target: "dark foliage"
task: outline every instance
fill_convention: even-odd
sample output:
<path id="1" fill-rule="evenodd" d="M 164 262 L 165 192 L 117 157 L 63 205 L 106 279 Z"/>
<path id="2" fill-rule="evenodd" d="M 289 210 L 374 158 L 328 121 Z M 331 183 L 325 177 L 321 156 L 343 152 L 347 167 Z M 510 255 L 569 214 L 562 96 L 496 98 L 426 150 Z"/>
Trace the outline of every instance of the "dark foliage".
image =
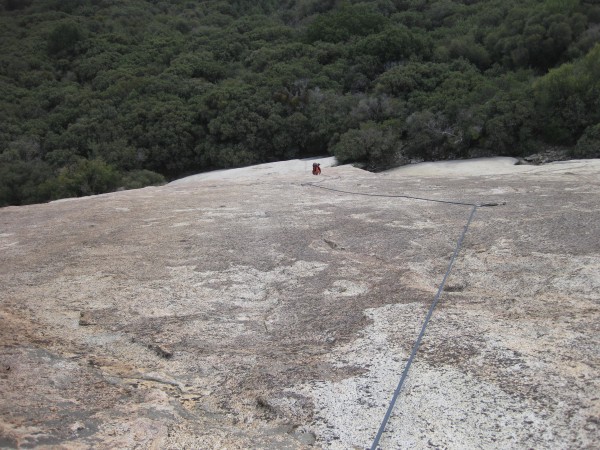
<path id="1" fill-rule="evenodd" d="M 330 153 L 343 162 L 358 162 L 375 171 L 411 161 L 467 157 L 480 154 L 523 155 L 541 144 L 571 146 L 574 157 L 597 157 L 600 138 L 600 7 L 596 1 L 561 0 L 397 1 L 249 0 L 196 2 L 180 0 L 133 0 L 126 2 L 87 0 L 2 0 L 0 12 L 0 206 L 41 202 L 60 197 L 95 194 L 123 188 L 137 188 L 200 171 Z"/>

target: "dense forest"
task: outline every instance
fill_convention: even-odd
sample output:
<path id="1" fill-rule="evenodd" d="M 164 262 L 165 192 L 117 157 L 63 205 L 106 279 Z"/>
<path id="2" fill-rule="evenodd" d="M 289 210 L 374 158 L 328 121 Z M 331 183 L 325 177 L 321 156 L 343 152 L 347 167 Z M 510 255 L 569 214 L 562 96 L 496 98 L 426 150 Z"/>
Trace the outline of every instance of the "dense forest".
<path id="1" fill-rule="evenodd" d="M 145 186 L 197 172 L 291 158 L 333 154 L 342 162 L 358 162 L 370 170 L 379 170 L 413 161 L 498 155 L 523 156 L 550 147 L 568 148 L 573 157 L 600 157 L 600 0 L 376 0 L 366 1 L 306 0 L 1 0 L 0 15 L 0 205 L 23 204 Z"/>

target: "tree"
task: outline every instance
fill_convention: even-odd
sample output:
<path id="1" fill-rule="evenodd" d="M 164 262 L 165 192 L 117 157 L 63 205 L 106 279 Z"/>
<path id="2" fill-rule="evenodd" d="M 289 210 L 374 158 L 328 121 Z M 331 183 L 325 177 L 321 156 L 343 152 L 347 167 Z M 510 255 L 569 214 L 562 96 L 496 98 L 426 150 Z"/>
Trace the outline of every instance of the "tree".
<path id="1" fill-rule="evenodd" d="M 121 177 L 115 168 L 98 159 L 92 160 L 81 159 L 76 163 L 61 170 L 57 178 L 49 182 L 46 187 L 50 192 L 52 198 L 56 198 L 73 197 L 98 194 L 115 190 L 118 186 Z"/>
<path id="2" fill-rule="evenodd" d="M 415 33 L 404 27 L 393 27 L 376 34 L 371 34 L 358 41 L 353 50 L 354 54 L 359 55 L 370 55 L 376 57 L 379 64 L 382 66 L 386 64 L 402 62 L 412 56 L 419 56 L 427 58 L 431 52 L 431 44 L 424 36 Z"/>
<path id="3" fill-rule="evenodd" d="M 333 147 L 333 153 L 340 163 L 359 161 L 364 162 L 367 168 L 371 170 L 381 170 L 408 162 L 403 153 L 403 146 L 399 138 L 401 131 L 398 127 L 398 123 L 377 124 L 373 122 L 361 123 L 360 128 L 349 130 L 340 137 L 340 141 Z"/>
<path id="4" fill-rule="evenodd" d="M 313 43 L 317 41 L 334 42 L 346 41 L 354 36 L 364 36 L 381 31 L 386 23 L 386 18 L 367 5 L 347 5 L 347 4 L 323 14 L 319 15 L 311 22 L 306 31 L 306 38 L 309 43 Z"/>
<path id="5" fill-rule="evenodd" d="M 165 177 L 160 174 L 145 169 L 143 170 L 136 170 L 124 174 L 119 184 L 122 187 L 126 189 L 136 189 L 150 186 L 161 185 L 165 183 Z"/>
<path id="6" fill-rule="evenodd" d="M 584 132 L 571 153 L 574 158 L 600 158 L 600 122 L 598 124 L 588 127 Z"/>
<path id="7" fill-rule="evenodd" d="M 451 122 L 443 113 L 439 112 L 435 113 L 427 110 L 414 113 L 406 119 L 406 130 L 405 153 L 407 157 L 419 160 L 435 161 L 436 160 L 458 158 L 462 156 L 462 152 L 464 139 L 464 133 L 456 124 Z"/>
<path id="8" fill-rule="evenodd" d="M 79 43 L 83 38 L 83 34 L 79 26 L 75 22 L 67 21 L 56 26 L 49 36 L 47 45 L 48 53 L 52 56 L 74 56 L 77 51 L 77 47 Z"/>
<path id="9" fill-rule="evenodd" d="M 543 119 L 543 125 L 544 135 L 550 142 L 570 145 L 576 142 L 587 127 L 600 121 L 600 44 L 597 44 L 585 57 L 572 63 L 564 64 L 558 68 L 551 70 L 548 74 L 536 81 L 534 91 L 538 106 L 539 113 Z"/>

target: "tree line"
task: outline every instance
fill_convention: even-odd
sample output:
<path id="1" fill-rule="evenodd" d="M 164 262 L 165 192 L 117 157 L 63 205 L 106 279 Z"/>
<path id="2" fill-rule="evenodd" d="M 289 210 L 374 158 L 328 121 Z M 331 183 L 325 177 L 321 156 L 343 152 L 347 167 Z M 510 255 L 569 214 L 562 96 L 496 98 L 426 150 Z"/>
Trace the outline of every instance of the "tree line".
<path id="1" fill-rule="evenodd" d="M 0 14 L 0 206 L 24 204 L 146 186 L 198 172 L 292 158 L 332 154 L 341 162 L 356 162 L 371 170 L 381 170 L 414 161 L 498 155 L 521 156 L 549 146 L 567 147 L 575 158 L 600 157 L 600 4 L 593 0 L 378 0 L 366 1 L 304 0 L 165 1 L 157 0 L 2 0 Z"/>

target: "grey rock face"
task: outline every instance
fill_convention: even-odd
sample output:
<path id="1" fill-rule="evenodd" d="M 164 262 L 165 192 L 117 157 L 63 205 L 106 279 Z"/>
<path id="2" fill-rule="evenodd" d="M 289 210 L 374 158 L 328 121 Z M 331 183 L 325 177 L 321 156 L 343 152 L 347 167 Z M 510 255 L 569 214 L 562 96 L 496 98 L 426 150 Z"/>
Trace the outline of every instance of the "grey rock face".
<path id="1" fill-rule="evenodd" d="M 0 208 L 0 447 L 59 445 L 65 448 L 362 448 L 370 446 L 470 211 L 471 207 L 396 197 L 371 197 L 302 186 L 313 179 L 309 171 L 279 175 L 273 164 L 268 175 L 222 180 L 215 178 L 40 205 Z M 323 168 L 322 186 L 352 192 L 499 204 L 477 211 L 381 443 L 382 448 L 593 448 L 600 440 L 600 161 L 593 160 L 515 167 L 515 172 L 484 176 L 405 176 L 398 172 L 372 174 L 349 167 Z"/>

